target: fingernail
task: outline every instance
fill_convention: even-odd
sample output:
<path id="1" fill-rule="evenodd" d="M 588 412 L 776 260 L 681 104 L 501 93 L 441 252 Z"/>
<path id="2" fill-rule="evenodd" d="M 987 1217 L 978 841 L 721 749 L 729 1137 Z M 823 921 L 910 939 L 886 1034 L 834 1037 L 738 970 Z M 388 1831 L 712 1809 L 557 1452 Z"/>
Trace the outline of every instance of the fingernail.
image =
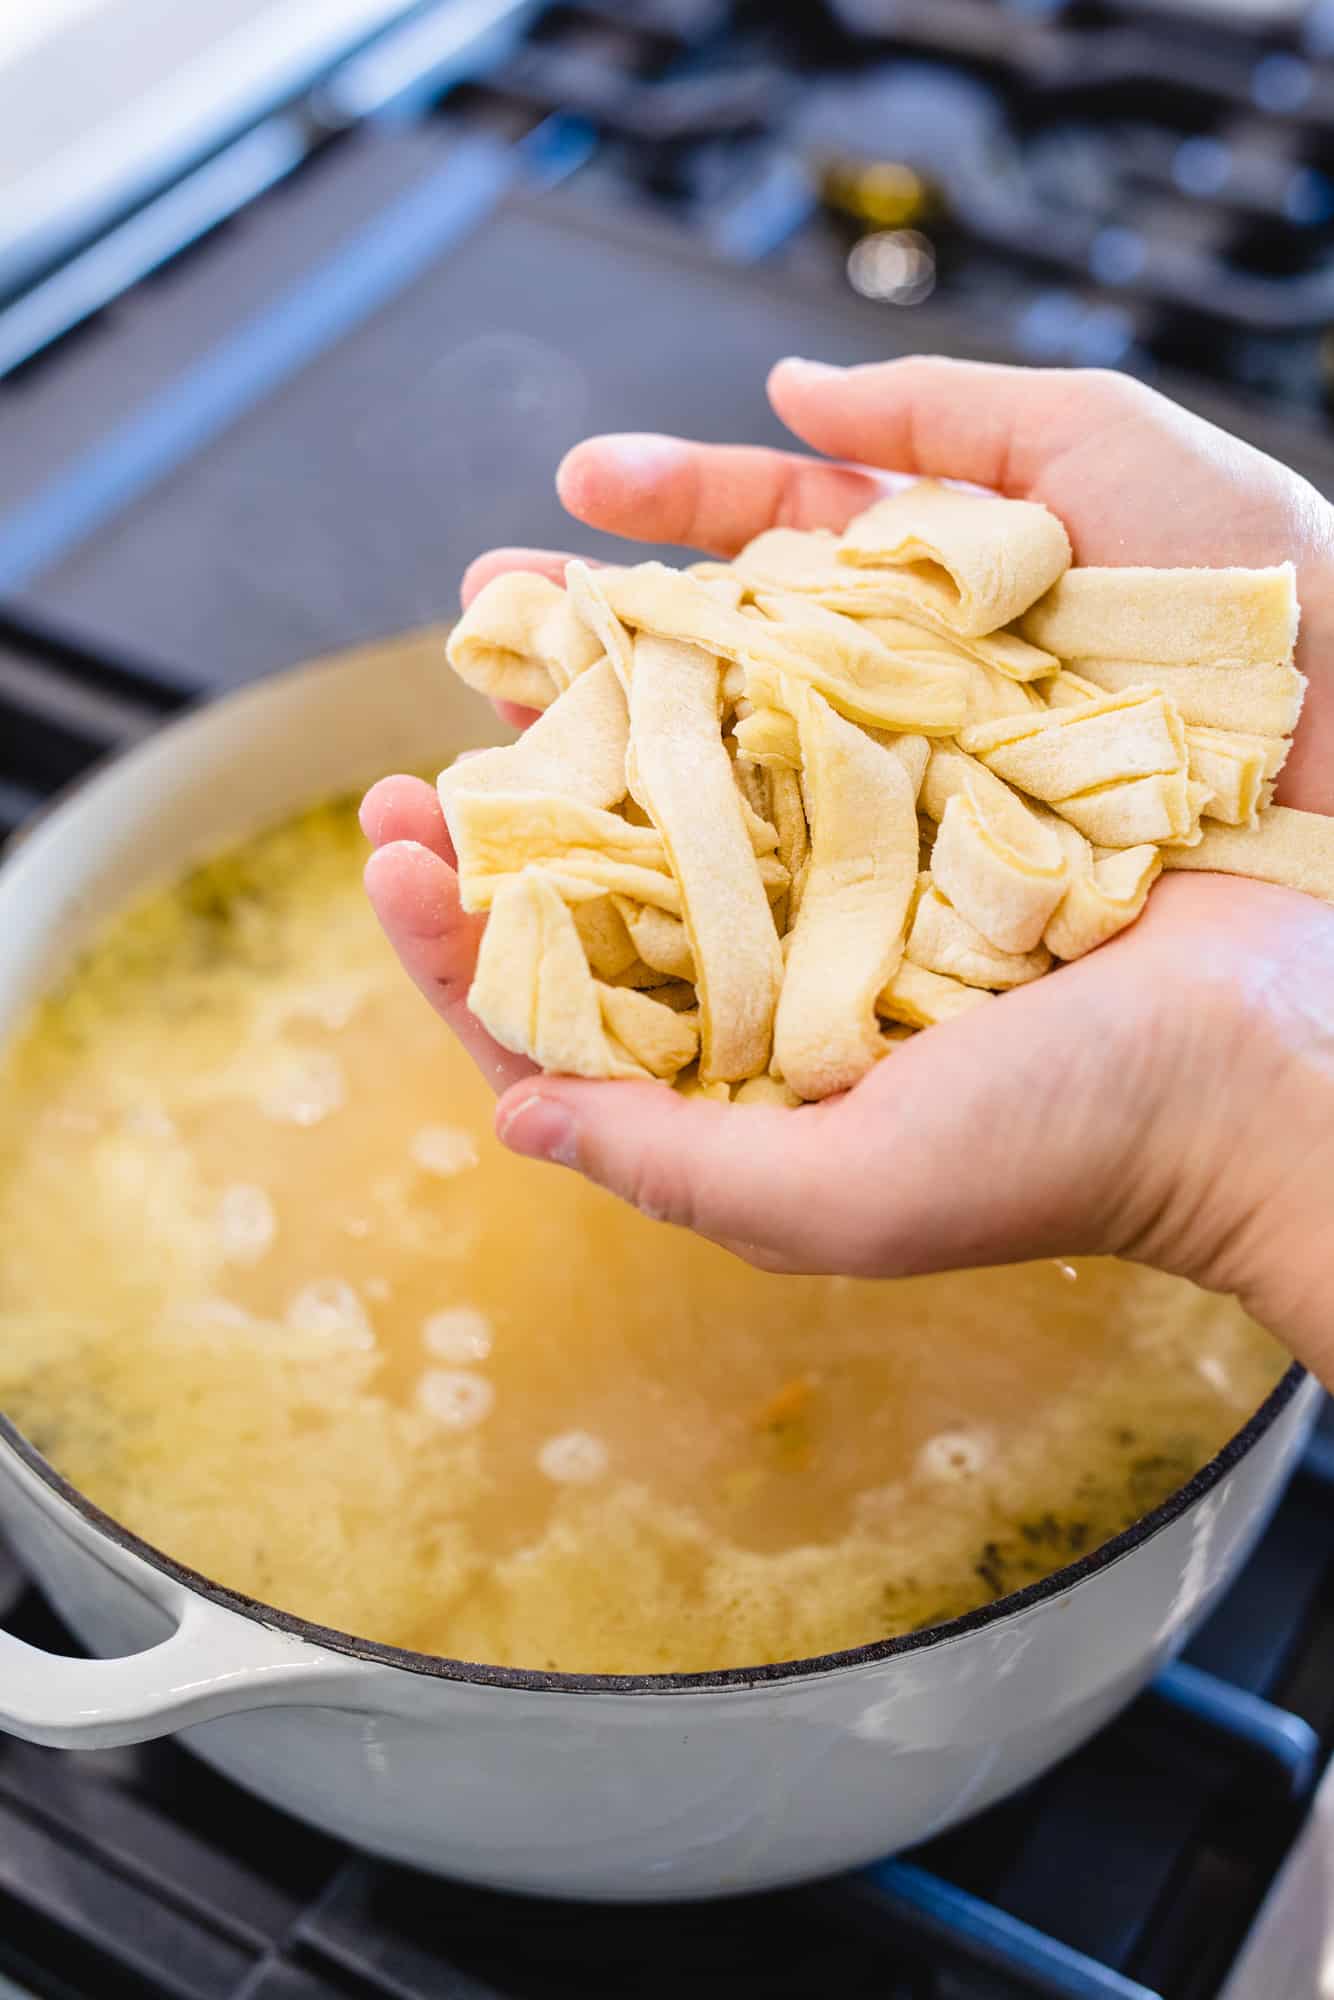
<path id="1" fill-rule="evenodd" d="M 574 1117 L 565 1105 L 535 1094 L 522 1099 L 511 1108 L 503 1109 L 497 1118 L 497 1135 L 506 1147 L 524 1157 L 543 1160 L 568 1167 L 577 1167 L 577 1135 Z"/>
<path id="2" fill-rule="evenodd" d="M 842 367 L 822 361 L 799 356 L 786 356 L 776 366 L 784 368 L 803 370 L 809 377 L 830 376 L 846 372 Z"/>

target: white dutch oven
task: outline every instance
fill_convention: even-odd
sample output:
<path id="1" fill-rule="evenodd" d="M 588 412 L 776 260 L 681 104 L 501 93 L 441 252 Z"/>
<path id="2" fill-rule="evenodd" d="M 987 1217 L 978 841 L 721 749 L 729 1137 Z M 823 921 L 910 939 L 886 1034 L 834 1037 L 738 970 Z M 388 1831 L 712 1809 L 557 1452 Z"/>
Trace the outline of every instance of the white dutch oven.
<path id="1" fill-rule="evenodd" d="M 923 1839 L 1026 1782 L 1101 1726 L 1179 1646 L 1240 1566 L 1276 1501 L 1308 1429 L 1319 1392 L 1294 1368 L 1242 1434 L 1181 1493 L 1115 1542 L 1047 1580 L 941 1629 L 789 1666 L 677 1677 L 593 1678 L 502 1670 L 407 1654 L 304 1624 L 194 1576 L 100 1514 L 0 1419 L 0 1523 L 94 1660 L 53 1659 L 0 1632 L 0 1725 L 40 1743 L 92 1748 L 180 1732 L 202 1757 L 255 1792 L 382 1855 L 481 1883 L 572 1897 L 673 1898 L 751 1890 L 842 1869 Z M 379 649 L 248 690 L 169 729 L 84 785 L 29 836 L 0 874 L 0 1036 L 6 1035 L 104 914 L 199 856 L 335 790 L 493 738 L 491 718 L 442 671 L 438 639 Z"/>

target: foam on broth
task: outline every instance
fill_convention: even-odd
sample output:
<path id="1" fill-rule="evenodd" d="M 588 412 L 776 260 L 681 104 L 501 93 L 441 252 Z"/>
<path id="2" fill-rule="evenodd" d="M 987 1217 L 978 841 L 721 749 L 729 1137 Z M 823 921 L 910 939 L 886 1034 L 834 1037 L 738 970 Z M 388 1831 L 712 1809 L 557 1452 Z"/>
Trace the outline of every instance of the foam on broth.
<path id="1" fill-rule="evenodd" d="M 389 958 L 360 890 L 361 845 L 351 803 L 338 803 L 258 840 L 118 919 L 11 1052 L 0 1098 L 0 1404 L 76 1486 L 152 1542 L 223 1583 L 323 1623 L 388 1642 L 492 1663 L 576 1671 L 688 1671 L 800 1657 L 875 1640 L 965 1611 L 1083 1554 L 1166 1496 L 1217 1451 L 1283 1373 L 1284 1355 L 1235 1305 L 1130 1266 L 1049 1264 L 892 1284 L 761 1276 L 709 1246 L 628 1211 L 570 1175 L 509 1158 L 491 1137 L 491 1094 Z"/>

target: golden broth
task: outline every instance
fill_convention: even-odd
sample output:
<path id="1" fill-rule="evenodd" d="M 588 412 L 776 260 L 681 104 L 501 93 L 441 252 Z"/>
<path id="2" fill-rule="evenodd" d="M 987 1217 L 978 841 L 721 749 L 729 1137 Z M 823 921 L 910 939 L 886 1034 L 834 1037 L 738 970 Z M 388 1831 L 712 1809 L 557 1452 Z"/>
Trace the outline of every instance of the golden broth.
<path id="1" fill-rule="evenodd" d="M 389 958 L 360 890 L 361 840 L 346 802 L 257 840 L 117 920 L 11 1053 L 0 1105 L 0 1403 L 74 1484 L 133 1529 L 215 1580 L 320 1622 L 408 1647 L 502 1664 L 581 1671 L 688 1671 L 806 1656 L 885 1637 L 971 1609 L 1084 1553 L 1161 1500 L 1211 1456 L 1281 1376 L 1285 1357 L 1233 1304 L 1131 1266 L 1048 1264 L 891 1284 L 761 1276 L 708 1245 L 638 1216 L 568 1174 L 509 1158 L 491 1137 L 491 1094 Z"/>

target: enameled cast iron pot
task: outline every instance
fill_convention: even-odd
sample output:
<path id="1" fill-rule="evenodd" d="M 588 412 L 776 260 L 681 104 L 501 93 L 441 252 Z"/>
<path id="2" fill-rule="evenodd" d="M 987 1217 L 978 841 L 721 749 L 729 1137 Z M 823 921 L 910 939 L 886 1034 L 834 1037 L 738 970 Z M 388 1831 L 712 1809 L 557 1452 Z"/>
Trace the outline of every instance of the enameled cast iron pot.
<path id="1" fill-rule="evenodd" d="M 95 1660 L 53 1659 L 0 1632 L 0 1725 L 39 1743 L 93 1748 L 181 1732 L 202 1757 L 253 1791 L 382 1855 L 481 1883 L 572 1897 L 673 1898 L 749 1890 L 841 1869 L 922 1839 L 1028 1781 L 1105 1723 L 1174 1651 L 1238 1569 L 1274 1505 L 1305 1437 L 1319 1392 L 1294 1368 L 1238 1437 L 1183 1491 L 1106 1547 L 1049 1579 L 940 1629 L 792 1665 L 698 1675 L 604 1678 L 503 1670 L 412 1655 L 314 1627 L 214 1586 L 127 1533 L 65 1484 L 13 1427 L 0 1420 L 0 1525 Z M 366 652 L 251 689 L 168 729 L 85 784 L 26 838 L 0 874 L 0 1038 L 6 1035 L 108 911 L 214 849 L 337 790 L 493 739 L 491 716 L 445 672 L 437 636 Z"/>

